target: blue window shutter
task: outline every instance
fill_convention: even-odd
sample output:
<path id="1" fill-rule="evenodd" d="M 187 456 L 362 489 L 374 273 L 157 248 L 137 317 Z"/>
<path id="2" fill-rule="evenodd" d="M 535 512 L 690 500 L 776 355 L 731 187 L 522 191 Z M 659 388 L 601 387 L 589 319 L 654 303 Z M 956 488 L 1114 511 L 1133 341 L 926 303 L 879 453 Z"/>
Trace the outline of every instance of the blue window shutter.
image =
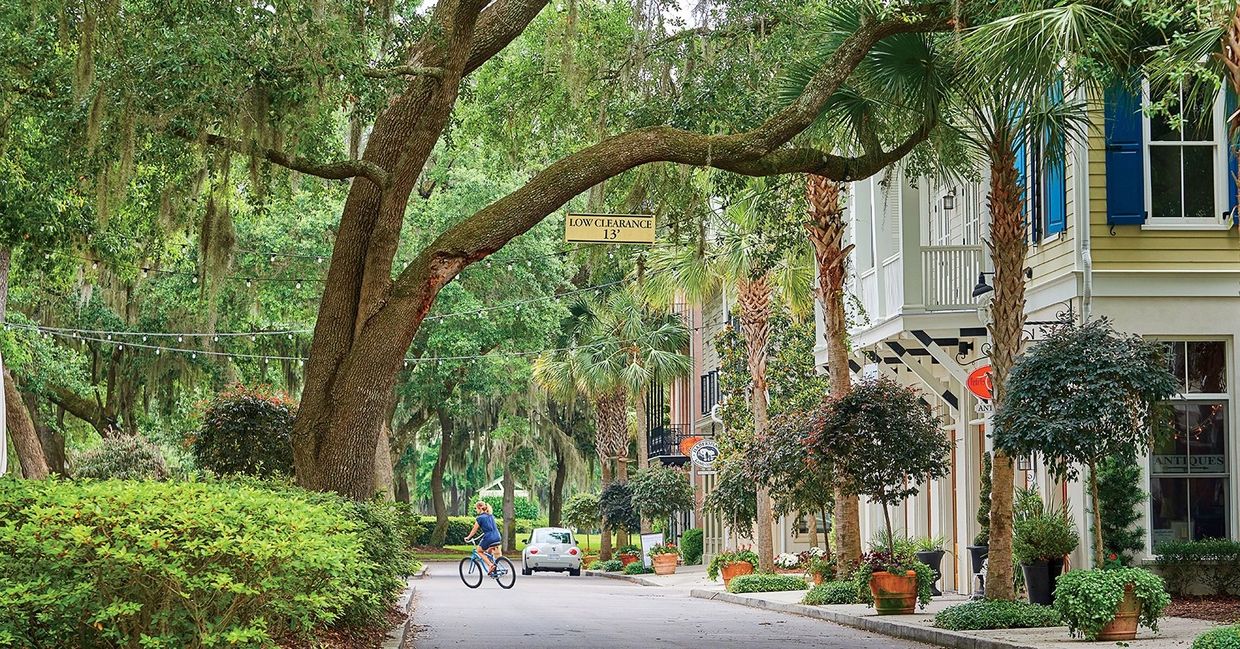
<path id="1" fill-rule="evenodd" d="M 1121 86 L 1113 86 L 1107 90 L 1105 97 L 1104 123 L 1105 141 L 1107 220 L 1108 225 L 1125 225 L 1142 224 L 1146 221 L 1143 151 L 1143 126 L 1139 95 L 1131 89 Z"/>
<path id="2" fill-rule="evenodd" d="M 1063 156 L 1057 156 L 1053 159 L 1047 160 L 1045 168 L 1046 203 L 1044 207 L 1046 218 L 1046 235 L 1050 236 L 1064 231 L 1066 227 L 1066 204 L 1065 161 Z M 1059 149 L 1063 150 L 1062 144 Z"/>
<path id="3" fill-rule="evenodd" d="M 1227 181 L 1226 185 L 1228 193 L 1228 207 L 1236 224 L 1240 225 L 1240 214 L 1237 210 L 1237 175 L 1240 171 L 1237 158 L 1233 146 L 1233 141 L 1230 135 L 1230 126 L 1225 124 L 1224 131 L 1228 135 L 1225 140 L 1225 153 L 1228 165 Z M 1237 109 L 1237 97 L 1230 87 L 1225 88 L 1225 114 L 1228 119 Z"/>

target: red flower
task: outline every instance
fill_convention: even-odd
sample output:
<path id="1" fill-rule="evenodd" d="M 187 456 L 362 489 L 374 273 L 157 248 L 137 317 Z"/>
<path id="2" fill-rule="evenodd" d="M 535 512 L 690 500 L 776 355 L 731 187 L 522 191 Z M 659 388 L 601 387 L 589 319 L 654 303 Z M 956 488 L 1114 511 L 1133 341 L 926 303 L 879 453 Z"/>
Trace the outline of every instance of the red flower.
<path id="1" fill-rule="evenodd" d="M 1117 560 L 1117 558 L 1118 558 L 1116 553 L 1112 553 L 1108 555 L 1108 559 L 1111 560 Z"/>

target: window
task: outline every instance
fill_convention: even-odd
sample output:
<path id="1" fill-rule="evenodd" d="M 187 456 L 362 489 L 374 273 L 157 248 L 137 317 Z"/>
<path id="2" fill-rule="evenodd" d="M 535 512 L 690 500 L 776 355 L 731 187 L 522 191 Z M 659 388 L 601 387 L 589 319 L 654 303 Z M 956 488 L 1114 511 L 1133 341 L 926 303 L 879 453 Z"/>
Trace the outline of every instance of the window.
<path id="1" fill-rule="evenodd" d="M 1157 441 L 1151 456 L 1150 489 L 1152 547 L 1164 541 L 1228 537 L 1229 526 L 1229 399 L 1227 393 L 1227 345 L 1221 341 L 1177 341 L 1167 343 L 1173 372 L 1180 378 L 1181 397 L 1171 404 L 1174 409 L 1174 430 L 1171 437 Z"/>
<path id="2" fill-rule="evenodd" d="M 1041 133 L 1030 133 L 1016 149 L 1016 168 L 1021 173 L 1025 192 L 1025 217 L 1028 227 L 1030 243 L 1035 245 L 1066 230 L 1066 149 L 1064 133 L 1053 133 L 1046 131 Z M 1063 103 L 1063 83 L 1057 83 L 1048 90 L 1047 99 L 1053 106 Z"/>
<path id="3" fill-rule="evenodd" d="M 720 396 L 718 382 L 718 371 L 714 370 L 706 374 L 701 375 L 701 414 L 705 415 L 710 413 L 712 409 L 720 401 Z"/>
<path id="4" fill-rule="evenodd" d="M 1174 89 L 1147 84 L 1148 99 L 1156 102 L 1170 96 L 1166 111 L 1177 118 L 1162 114 L 1145 118 L 1147 171 L 1146 204 L 1151 219 L 1161 219 L 1163 223 L 1217 223 L 1226 203 L 1226 161 L 1224 148 L 1218 145 L 1223 140 L 1222 92 L 1215 98 L 1198 96 L 1184 86 Z"/>
<path id="5" fill-rule="evenodd" d="M 547 544 L 573 544 L 571 532 L 564 530 L 545 530 L 537 533 L 533 541 L 534 543 Z"/>

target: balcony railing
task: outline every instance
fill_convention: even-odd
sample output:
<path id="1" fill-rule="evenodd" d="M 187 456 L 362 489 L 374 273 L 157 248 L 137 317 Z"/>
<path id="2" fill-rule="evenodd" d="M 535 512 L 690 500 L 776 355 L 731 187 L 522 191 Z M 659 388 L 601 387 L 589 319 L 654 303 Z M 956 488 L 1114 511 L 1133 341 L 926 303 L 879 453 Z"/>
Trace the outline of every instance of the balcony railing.
<path id="1" fill-rule="evenodd" d="M 649 431 L 648 442 L 648 452 L 651 459 L 660 459 L 665 464 L 682 465 L 687 459 L 687 449 L 681 448 L 683 442 L 697 436 L 693 432 L 689 426 L 668 424 L 664 424 L 653 428 Z"/>
<path id="2" fill-rule="evenodd" d="M 979 273 L 982 269 L 982 247 L 978 245 L 957 245 L 923 247 L 921 251 L 925 307 L 928 311 L 945 310 L 966 310 L 973 309 L 977 306 L 972 294 Z"/>

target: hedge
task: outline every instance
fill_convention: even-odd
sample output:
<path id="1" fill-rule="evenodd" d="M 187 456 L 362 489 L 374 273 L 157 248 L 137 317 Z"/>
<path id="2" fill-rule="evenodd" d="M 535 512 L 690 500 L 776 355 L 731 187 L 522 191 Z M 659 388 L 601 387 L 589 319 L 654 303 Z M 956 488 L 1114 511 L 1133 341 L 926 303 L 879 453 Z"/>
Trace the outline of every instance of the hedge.
<path id="1" fill-rule="evenodd" d="M 516 519 L 523 519 L 532 520 L 538 518 L 538 507 L 530 499 L 523 497 L 514 497 L 514 515 Z M 481 499 L 491 505 L 495 513 L 497 520 L 502 518 L 503 497 L 499 496 L 490 496 Z"/>
<path id="2" fill-rule="evenodd" d="M 1217 539 L 1196 541 L 1176 541 L 1160 543 L 1155 549 L 1157 564 L 1170 593 L 1181 596 L 1188 594 L 1195 582 L 1202 584 L 1216 595 L 1240 594 L 1240 542 Z"/>
<path id="3" fill-rule="evenodd" d="M 211 646 L 267 647 L 283 636 L 308 636 L 313 629 L 337 622 L 360 623 L 381 618 L 402 583 L 396 576 L 412 567 L 399 532 L 398 512 L 391 507 L 349 503 L 333 496 L 303 492 L 292 487 L 265 489 L 254 485 L 223 482 L 28 481 L 0 477 L 0 617 L 0 646 L 104 648 Z"/>
<path id="4" fill-rule="evenodd" d="M 738 576 L 730 580 L 727 589 L 730 593 L 772 592 L 786 591 L 807 590 L 807 583 L 803 577 L 795 575 L 790 575 L 761 573 Z"/>
<path id="5" fill-rule="evenodd" d="M 1240 624 L 1231 626 L 1212 629 L 1196 637 L 1190 649 L 1240 649 Z"/>
<path id="6" fill-rule="evenodd" d="M 685 531 L 680 540 L 680 544 L 684 565 L 697 565 L 701 563 L 703 551 L 703 530 L 699 528 L 692 528 Z"/>
<path id="7" fill-rule="evenodd" d="M 832 605 L 861 603 L 857 593 L 856 583 L 849 581 L 826 581 L 811 588 L 802 599 L 801 603 L 808 605 Z"/>
<path id="8" fill-rule="evenodd" d="M 981 600 L 963 603 L 945 608 L 935 616 L 934 626 L 951 630 L 973 630 L 1050 627 L 1064 624 L 1058 611 L 1052 607 L 1039 605 L 1021 601 Z"/>
<path id="9" fill-rule="evenodd" d="M 627 575 L 634 575 L 651 574 L 654 572 L 652 568 L 646 567 L 642 561 L 635 561 L 623 567 L 623 573 Z"/>
<path id="10" fill-rule="evenodd" d="M 469 516 L 451 516 L 448 520 L 448 531 L 443 545 L 467 545 L 470 543 L 464 539 L 469 533 L 475 522 L 475 517 Z M 425 546 L 430 544 L 436 521 L 435 516 L 421 516 L 420 521 L 423 528 L 416 544 Z M 527 519 L 515 519 L 517 535 L 528 534 L 537 526 L 546 526 L 545 524 L 539 525 L 540 521 L 535 521 Z M 498 516 L 496 520 L 498 529 L 503 532 L 503 520 Z"/>

